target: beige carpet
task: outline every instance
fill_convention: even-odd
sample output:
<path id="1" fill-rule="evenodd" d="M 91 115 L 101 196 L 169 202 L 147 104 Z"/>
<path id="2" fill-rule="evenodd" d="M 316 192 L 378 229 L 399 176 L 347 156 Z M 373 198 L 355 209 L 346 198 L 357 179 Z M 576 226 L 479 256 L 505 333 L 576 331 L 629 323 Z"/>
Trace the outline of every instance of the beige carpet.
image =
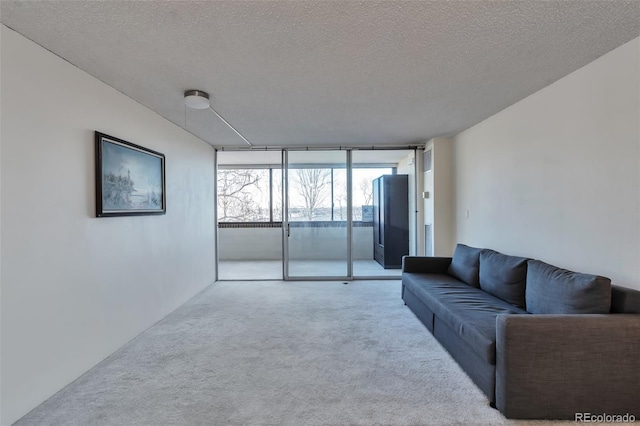
<path id="1" fill-rule="evenodd" d="M 209 288 L 18 421 L 18 425 L 417 425 L 507 425 L 560 424 L 564 422 L 508 421 L 490 407 L 485 397 L 400 300 L 400 281 L 355 281 L 346 285 L 340 282 L 220 282 Z"/>

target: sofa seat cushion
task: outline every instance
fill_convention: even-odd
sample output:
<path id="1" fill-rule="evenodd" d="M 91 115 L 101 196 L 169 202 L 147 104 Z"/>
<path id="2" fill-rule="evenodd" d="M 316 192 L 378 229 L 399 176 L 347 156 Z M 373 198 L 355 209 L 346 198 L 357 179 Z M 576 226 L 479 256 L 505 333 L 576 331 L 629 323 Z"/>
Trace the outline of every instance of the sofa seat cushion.
<path id="1" fill-rule="evenodd" d="M 404 273 L 403 278 L 403 284 L 438 317 L 449 326 L 480 356 L 491 365 L 496 363 L 496 316 L 504 314 L 527 314 L 527 312 L 489 294 L 479 289 L 471 287 L 447 275 L 441 274 Z"/>

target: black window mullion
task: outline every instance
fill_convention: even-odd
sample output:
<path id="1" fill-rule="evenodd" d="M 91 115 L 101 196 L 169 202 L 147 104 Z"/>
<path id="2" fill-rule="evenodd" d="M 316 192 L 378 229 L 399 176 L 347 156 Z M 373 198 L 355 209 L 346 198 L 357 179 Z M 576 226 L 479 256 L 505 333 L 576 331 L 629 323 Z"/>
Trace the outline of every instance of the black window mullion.
<path id="1" fill-rule="evenodd" d="M 334 209 L 335 205 L 334 194 L 334 169 L 332 166 L 331 171 L 331 221 L 334 221 Z"/>
<path id="2" fill-rule="evenodd" d="M 269 222 L 272 223 L 273 221 L 273 169 L 269 167 Z"/>

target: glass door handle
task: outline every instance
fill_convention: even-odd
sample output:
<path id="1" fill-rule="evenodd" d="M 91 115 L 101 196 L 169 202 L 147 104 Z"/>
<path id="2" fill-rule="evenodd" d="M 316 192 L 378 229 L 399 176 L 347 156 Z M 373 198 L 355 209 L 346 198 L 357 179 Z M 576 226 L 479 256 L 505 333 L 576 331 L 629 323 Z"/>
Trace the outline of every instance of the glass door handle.
<path id="1" fill-rule="evenodd" d="M 290 224 L 287 224 L 287 237 L 290 237 Z"/>

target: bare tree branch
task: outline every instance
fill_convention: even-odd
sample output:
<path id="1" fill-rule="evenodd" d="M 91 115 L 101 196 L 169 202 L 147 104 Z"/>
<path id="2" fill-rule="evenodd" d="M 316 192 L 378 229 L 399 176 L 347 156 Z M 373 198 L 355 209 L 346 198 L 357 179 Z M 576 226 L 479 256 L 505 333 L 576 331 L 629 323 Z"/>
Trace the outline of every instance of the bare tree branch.
<path id="1" fill-rule="evenodd" d="M 364 201 L 364 205 L 371 205 L 373 196 L 373 190 L 372 181 L 363 176 L 359 183 L 359 188 L 363 196 Z"/>
<path id="2" fill-rule="evenodd" d="M 260 180 L 260 175 L 257 170 L 243 169 L 231 169 L 229 170 L 220 170 L 218 174 L 218 195 L 219 221 L 249 221 L 259 219 L 262 215 L 262 210 L 258 202 L 254 198 L 255 191 L 260 191 L 258 184 Z"/>
<path id="3" fill-rule="evenodd" d="M 295 173 L 297 180 L 295 181 L 296 187 L 304 199 L 305 205 L 304 210 L 308 220 L 313 220 L 316 214 L 317 209 L 326 199 L 328 190 L 331 183 L 331 169 L 295 169 Z"/>

